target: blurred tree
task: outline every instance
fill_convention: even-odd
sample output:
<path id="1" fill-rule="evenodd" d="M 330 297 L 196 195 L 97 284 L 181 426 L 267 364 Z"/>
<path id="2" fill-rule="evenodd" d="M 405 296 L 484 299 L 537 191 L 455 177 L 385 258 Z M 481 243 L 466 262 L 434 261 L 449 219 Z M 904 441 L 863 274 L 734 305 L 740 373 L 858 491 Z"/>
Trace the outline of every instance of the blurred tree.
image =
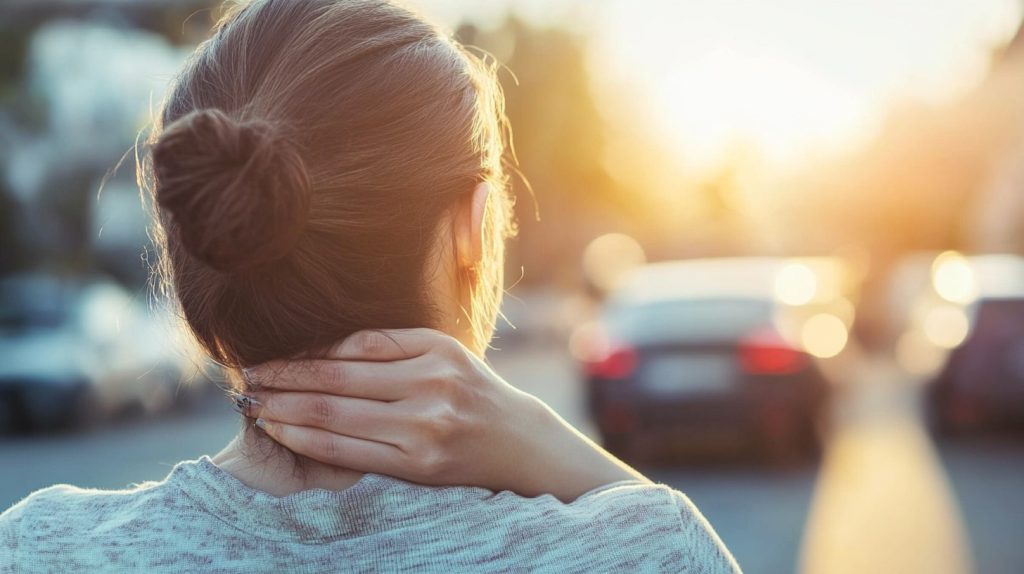
<path id="1" fill-rule="evenodd" d="M 573 282 L 579 277 L 579 255 L 594 236 L 614 229 L 637 235 L 643 232 L 652 201 L 641 184 L 617 181 L 606 170 L 609 130 L 595 102 L 587 60 L 588 47 L 583 35 L 560 28 L 535 27 L 511 16 L 497 28 L 482 29 L 466 24 L 456 33 L 463 42 L 494 53 L 507 69 L 500 74 L 507 96 L 507 111 L 515 131 L 514 144 L 526 179 L 537 192 L 535 199 L 522 180 L 515 181 L 517 212 L 522 239 L 509 246 L 510 281 L 516 281 L 524 267 L 526 283 Z M 55 17 L 113 21 L 118 25 L 159 32 L 173 44 L 192 44 L 205 35 L 220 13 L 217 0 L 154 0 L 136 3 L 106 3 L 98 0 L 78 3 L 54 2 L 20 3 L 18 10 L 3 11 L 5 26 L 14 26 L 21 31 L 0 53 L 0 92 L 6 79 L 16 94 L 6 105 L 0 97 L 0 110 L 23 122 L 30 117 L 37 119 L 20 128 L 31 134 L 44 124 L 49 112 L 24 91 L 24 50 L 37 27 Z M 70 164 L 47 175 L 37 202 L 39 253 L 49 253 L 66 264 L 79 266 L 95 264 L 94 254 L 89 253 L 89 223 L 95 201 L 95 184 L 103 173 Z"/>
<path id="2" fill-rule="evenodd" d="M 1024 23 L 1010 45 L 995 53 L 987 76 L 972 90 L 956 101 L 938 108 L 912 103 L 892 110 L 880 135 L 863 148 L 834 162 L 814 166 L 785 183 L 786 192 L 799 199 L 785 214 L 778 228 L 792 247 L 826 252 L 843 246 L 858 245 L 871 256 L 872 268 L 858 320 L 884 322 L 870 315 L 884 315 L 890 269 L 908 252 L 956 249 L 970 252 L 984 248 L 979 228 L 1003 223 L 1018 212 L 1002 207 L 984 209 L 997 195 L 988 192 L 998 163 L 1024 136 Z M 989 213 L 989 219 L 978 219 L 979 211 Z"/>
<path id="3" fill-rule="evenodd" d="M 579 256 L 588 241 L 601 231 L 628 226 L 646 211 L 639 194 L 631 194 L 612 178 L 605 169 L 606 125 L 595 103 L 586 61 L 587 47 L 583 37 L 565 29 L 533 27 L 514 17 L 509 17 L 499 28 L 481 29 L 469 24 L 460 27 L 456 35 L 461 42 L 493 54 L 506 68 L 500 75 L 506 95 L 508 116 L 514 132 L 514 147 L 528 185 L 521 180 L 514 181 L 521 238 L 510 246 L 509 257 L 510 280 L 516 282 L 523 268 L 522 282 L 527 284 L 554 281 L 572 281 L 577 277 Z"/>

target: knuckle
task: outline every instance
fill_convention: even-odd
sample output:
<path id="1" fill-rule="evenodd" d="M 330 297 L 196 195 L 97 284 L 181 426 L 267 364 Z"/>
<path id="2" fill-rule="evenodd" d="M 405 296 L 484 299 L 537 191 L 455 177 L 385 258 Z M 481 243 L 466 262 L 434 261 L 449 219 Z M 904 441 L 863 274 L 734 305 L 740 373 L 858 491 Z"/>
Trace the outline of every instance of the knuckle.
<path id="1" fill-rule="evenodd" d="M 449 360 L 436 360 L 423 368 L 423 389 L 434 399 L 461 405 L 472 400 L 475 396 L 485 392 L 486 387 L 483 383 L 483 379 L 477 369 Z"/>
<path id="2" fill-rule="evenodd" d="M 361 354 L 369 356 L 374 356 L 379 355 L 385 350 L 386 346 L 389 342 L 387 337 L 384 333 L 377 331 L 362 331 L 356 334 L 357 338 L 357 342 L 356 346 Z"/>
<path id="3" fill-rule="evenodd" d="M 350 375 L 350 370 L 347 363 L 339 361 L 334 361 L 325 365 L 321 381 L 327 383 L 326 387 L 330 388 L 332 393 L 333 391 L 343 395 Z"/>
<path id="4" fill-rule="evenodd" d="M 471 412 L 477 409 L 480 404 L 480 397 L 481 393 L 477 389 L 470 385 L 460 383 L 456 385 L 455 390 L 450 396 L 449 405 L 455 416 L 461 418 L 462 413 Z"/>
<path id="5" fill-rule="evenodd" d="M 439 412 L 435 415 L 436 419 L 437 431 L 441 439 L 448 439 L 454 436 L 461 427 L 463 423 L 460 413 L 453 405 L 447 405 L 443 408 L 439 409 Z"/>
<path id="6" fill-rule="evenodd" d="M 423 452 L 439 448 L 446 448 L 453 444 L 457 431 L 458 422 L 445 415 L 443 409 L 433 408 L 419 416 L 414 424 L 414 436 L 409 437 L 407 448 L 412 452 Z"/>
<path id="7" fill-rule="evenodd" d="M 427 415 L 424 425 L 424 433 L 431 444 L 443 446 L 452 443 L 459 434 L 465 424 L 464 420 L 460 412 L 450 404 L 439 404 Z"/>
<path id="8" fill-rule="evenodd" d="M 331 378 L 332 374 L 327 368 L 328 364 L 320 361 L 310 360 L 301 360 L 293 363 L 287 372 L 281 371 L 278 376 L 279 386 L 286 389 L 299 389 L 312 384 L 320 383 Z"/>
<path id="9" fill-rule="evenodd" d="M 450 360 L 461 360 L 465 354 L 460 343 L 455 339 L 449 335 L 445 335 L 442 340 L 442 342 L 439 346 L 439 350 L 442 356 Z"/>
<path id="10" fill-rule="evenodd" d="M 312 422 L 318 425 L 325 425 L 334 419 L 334 409 L 332 404 L 328 397 L 322 396 L 313 396 L 308 399 L 307 409 Z"/>
<path id="11" fill-rule="evenodd" d="M 316 437 L 312 444 L 314 451 L 319 459 L 329 461 L 339 460 L 340 450 L 338 443 L 325 433 Z"/>
<path id="12" fill-rule="evenodd" d="M 416 462 L 416 467 L 419 475 L 424 479 L 431 481 L 438 480 L 444 477 L 447 473 L 451 466 L 451 459 L 443 450 L 437 449 L 427 449 L 418 456 Z"/>
<path id="13" fill-rule="evenodd" d="M 428 382 L 432 391 L 439 395 L 446 396 L 454 391 L 454 385 L 451 368 L 442 366 L 433 370 L 429 377 Z"/>
<path id="14" fill-rule="evenodd" d="M 473 387 L 470 383 L 470 378 L 465 376 L 462 370 L 454 367 L 450 366 L 442 370 L 438 375 L 438 388 L 449 401 L 457 405 L 462 404 L 469 394 L 473 392 Z"/>

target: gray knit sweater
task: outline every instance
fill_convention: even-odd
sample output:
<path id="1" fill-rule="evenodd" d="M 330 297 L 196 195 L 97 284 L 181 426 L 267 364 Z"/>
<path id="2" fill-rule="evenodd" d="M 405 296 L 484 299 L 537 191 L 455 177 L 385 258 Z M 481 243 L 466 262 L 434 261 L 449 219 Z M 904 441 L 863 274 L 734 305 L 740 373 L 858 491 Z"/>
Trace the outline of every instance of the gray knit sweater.
<path id="1" fill-rule="evenodd" d="M 0 573 L 41 572 L 251 573 L 256 572 L 655 572 L 736 573 L 740 569 L 709 525 L 685 495 L 667 487 L 623 481 L 588 493 L 567 505 L 550 496 L 523 498 L 515 494 L 468 487 L 426 487 L 371 473 L 344 491 L 311 490 L 279 498 L 249 488 L 205 458 L 179 463 L 165 480 L 120 491 L 85 490 L 63 485 L 40 490 L 0 515 Z"/>

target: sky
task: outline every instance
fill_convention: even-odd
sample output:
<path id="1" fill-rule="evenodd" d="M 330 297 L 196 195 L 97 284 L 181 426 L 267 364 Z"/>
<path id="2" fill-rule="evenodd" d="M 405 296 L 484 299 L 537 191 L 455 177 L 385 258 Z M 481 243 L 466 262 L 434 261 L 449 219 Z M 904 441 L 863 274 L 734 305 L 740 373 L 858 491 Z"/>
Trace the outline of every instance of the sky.
<path id="1" fill-rule="evenodd" d="M 713 165 L 738 146 L 752 148 L 772 162 L 784 164 L 811 153 L 853 146 L 875 132 L 890 107 L 915 100 L 938 106 L 955 98 L 983 78 L 992 50 L 1010 39 L 1022 16 L 1023 0 L 781 0 L 769 2 L 758 0 L 510 0 L 413 0 L 413 4 L 453 26 L 463 18 L 494 25 L 511 9 L 532 21 L 547 24 L 566 24 L 590 34 L 593 45 L 591 67 L 599 93 L 618 92 L 619 98 L 607 104 L 621 109 L 623 91 L 671 147 L 691 164 Z"/>

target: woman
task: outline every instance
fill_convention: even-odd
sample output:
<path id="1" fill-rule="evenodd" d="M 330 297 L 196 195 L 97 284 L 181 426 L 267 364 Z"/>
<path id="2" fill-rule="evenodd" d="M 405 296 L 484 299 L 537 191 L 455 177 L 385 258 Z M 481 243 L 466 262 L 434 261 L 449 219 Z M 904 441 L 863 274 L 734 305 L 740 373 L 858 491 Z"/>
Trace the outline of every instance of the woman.
<path id="1" fill-rule="evenodd" d="M 217 456 L 179 463 L 165 480 L 122 491 L 96 491 L 57 486 L 37 492 L 0 516 L 0 572 L 41 571 L 243 572 L 258 571 L 650 571 L 735 572 L 738 568 L 710 527 L 683 494 L 651 483 L 589 442 L 536 400 L 504 384 L 481 360 L 492 331 L 500 297 L 503 241 L 512 229 L 504 166 L 503 102 L 491 69 L 416 15 L 385 0 L 257 0 L 232 9 L 191 59 L 171 90 L 141 172 L 155 199 L 163 256 L 161 266 L 191 331 L 209 355 L 234 373 L 239 405 L 250 424 Z"/>

